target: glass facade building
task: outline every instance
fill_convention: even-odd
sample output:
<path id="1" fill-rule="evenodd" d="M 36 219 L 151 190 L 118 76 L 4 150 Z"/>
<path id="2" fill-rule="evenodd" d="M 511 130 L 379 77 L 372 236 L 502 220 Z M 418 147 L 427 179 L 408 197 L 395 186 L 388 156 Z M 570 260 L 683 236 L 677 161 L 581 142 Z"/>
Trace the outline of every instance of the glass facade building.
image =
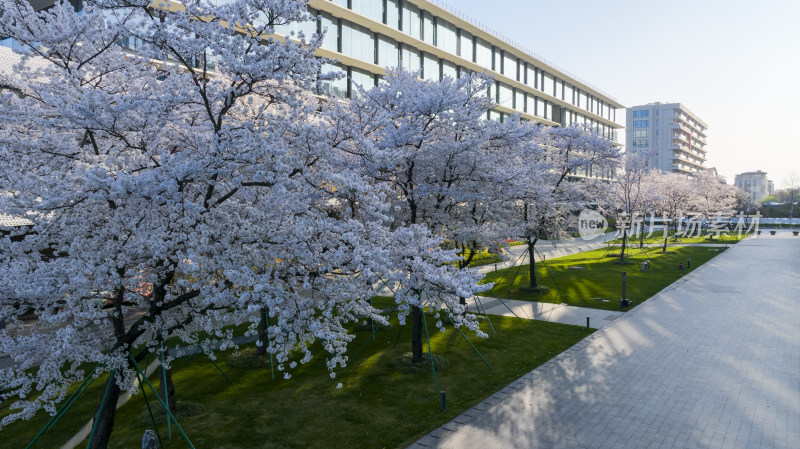
<path id="1" fill-rule="evenodd" d="M 458 77 L 467 72 L 485 72 L 494 79 L 494 85 L 486 92 L 497 104 L 486 118 L 501 121 L 513 113 L 524 119 L 555 126 L 587 125 L 603 136 L 621 144 L 618 140 L 618 130 L 622 129 L 622 105 L 608 95 L 551 64 L 527 50 L 507 41 L 496 33 L 477 24 L 438 1 L 416 0 L 308 0 L 308 8 L 314 20 L 274 28 L 276 34 L 290 37 L 302 34 L 307 38 L 316 33 L 325 33 L 318 54 L 336 61 L 335 65 L 326 65 L 323 71 L 342 74 L 340 78 L 332 79 L 322 76 L 317 86 L 318 94 L 349 98 L 359 95 L 360 87 L 368 88 L 378 83 L 388 67 L 401 67 L 417 73 L 420 79 L 437 81 L 445 77 Z M 142 44 L 133 39 L 121 38 L 119 44 L 133 52 Z M 14 41 L 0 39 L 0 46 L 13 47 Z M 53 0 L 29 0 L 43 5 Z M 81 0 L 72 0 L 79 8 Z"/>
<path id="2" fill-rule="evenodd" d="M 495 33 L 473 23 L 442 3 L 419 0 L 309 0 L 309 11 L 317 17 L 317 31 L 325 33 L 324 43 L 318 54 L 337 60 L 337 68 L 347 75 L 344 88 L 341 80 L 323 82 L 322 93 L 334 93 L 344 97 L 357 94 L 357 86 L 379 82 L 387 67 L 401 66 L 408 70 L 418 72 L 420 80 L 439 80 L 446 76 L 457 77 L 468 71 L 485 72 L 494 78 L 496 84 L 487 92 L 498 104 L 486 118 L 502 120 L 511 114 L 518 114 L 524 119 L 555 125 L 567 126 L 572 124 L 589 125 L 605 137 L 618 142 L 618 130 L 625 127 L 618 122 L 618 110 L 625 107 L 608 95 L 549 64 L 527 51 L 505 41 Z"/>

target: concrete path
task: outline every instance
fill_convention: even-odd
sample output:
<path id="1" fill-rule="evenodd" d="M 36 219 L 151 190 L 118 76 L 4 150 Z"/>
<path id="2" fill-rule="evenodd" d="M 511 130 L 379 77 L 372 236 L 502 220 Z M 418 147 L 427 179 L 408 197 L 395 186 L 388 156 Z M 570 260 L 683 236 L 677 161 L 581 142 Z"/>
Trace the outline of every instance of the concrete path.
<path id="1" fill-rule="evenodd" d="M 617 238 L 615 231 L 598 236 L 590 240 L 585 240 L 581 238 L 559 242 L 555 242 L 547 240 L 539 240 L 535 246 L 537 253 L 535 255 L 537 261 L 544 257 L 545 261 L 555 258 L 574 254 L 595 249 L 601 248 L 606 246 L 606 242 Z M 527 252 L 527 246 L 523 245 L 509 247 L 506 251 L 506 260 L 496 264 L 491 264 L 478 267 L 478 272 L 484 274 L 500 269 L 506 268 L 514 265 L 527 264 L 529 260 Z"/>
<path id="2" fill-rule="evenodd" d="M 469 310 L 474 313 L 487 313 L 488 315 L 517 316 L 524 319 L 531 319 L 583 326 L 587 326 L 587 316 L 589 320 L 589 327 L 599 329 L 625 313 L 620 311 L 612 311 L 588 308 L 570 306 L 563 304 L 544 303 L 516 300 L 480 297 L 480 305 L 473 299 L 468 301 Z"/>
<path id="3" fill-rule="evenodd" d="M 800 448 L 800 238 L 786 231 L 747 239 L 692 272 L 668 288 L 415 443 L 412 447 L 468 448 Z"/>

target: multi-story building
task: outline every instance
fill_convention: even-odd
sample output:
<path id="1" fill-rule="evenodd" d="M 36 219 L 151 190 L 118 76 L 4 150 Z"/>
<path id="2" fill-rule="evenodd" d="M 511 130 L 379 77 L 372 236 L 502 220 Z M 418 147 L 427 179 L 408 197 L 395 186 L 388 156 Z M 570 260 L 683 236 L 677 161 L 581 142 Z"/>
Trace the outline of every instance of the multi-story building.
<path id="1" fill-rule="evenodd" d="M 676 172 L 688 175 L 702 171 L 706 160 L 706 136 L 707 124 L 681 103 L 655 103 L 627 108 L 626 119 L 627 126 L 626 145 L 629 151 L 651 153 L 648 165 L 652 169 L 658 169 L 664 172 Z"/>
<path id="2" fill-rule="evenodd" d="M 767 173 L 760 170 L 753 172 L 747 172 L 735 175 L 735 180 L 734 185 L 750 195 L 750 199 L 754 204 L 764 199 L 768 196 L 774 194 L 774 183 L 767 178 Z"/>
<path id="3" fill-rule="evenodd" d="M 495 81 L 488 93 L 498 104 L 486 117 L 502 121 L 508 114 L 519 114 L 521 118 L 555 126 L 587 125 L 603 136 L 619 143 L 617 131 L 625 127 L 617 122 L 617 110 L 625 107 L 612 97 L 497 33 L 472 21 L 443 3 L 423 0 L 308 0 L 308 9 L 318 20 L 277 27 L 275 32 L 282 35 L 301 32 L 308 36 L 324 30 L 325 34 L 318 54 L 337 61 L 334 65 L 327 66 L 325 70 L 341 72 L 344 76 L 339 79 L 322 83 L 320 93 L 348 98 L 358 94 L 357 85 L 368 87 L 376 85 L 388 67 L 403 67 L 411 71 L 418 71 L 422 80 L 439 80 L 446 76 L 457 77 L 465 71 L 487 72 Z M 39 7 L 52 4 L 53 0 L 30 0 Z M 587 173 L 575 176 L 610 177 L 610 173 Z M 123 39 L 121 44 L 135 50 L 136 42 Z M 13 42 L 0 40 L 0 46 L 13 47 Z M 73 0 L 77 6 L 81 0 Z"/>

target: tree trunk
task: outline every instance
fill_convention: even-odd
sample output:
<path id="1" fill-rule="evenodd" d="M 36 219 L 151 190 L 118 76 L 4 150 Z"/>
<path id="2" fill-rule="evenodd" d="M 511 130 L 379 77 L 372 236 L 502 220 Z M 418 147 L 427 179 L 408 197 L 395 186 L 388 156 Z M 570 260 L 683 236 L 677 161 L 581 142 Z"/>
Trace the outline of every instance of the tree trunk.
<path id="1" fill-rule="evenodd" d="M 178 412 L 177 407 L 175 389 L 171 374 L 171 369 L 164 370 L 163 364 L 159 370 L 160 387 L 162 398 L 168 406 L 170 413 L 175 414 Z"/>
<path id="2" fill-rule="evenodd" d="M 258 326 L 258 340 L 262 345 L 256 345 L 256 355 L 267 355 L 267 341 L 268 337 L 267 332 L 267 323 L 268 317 L 267 310 L 264 306 L 260 310 L 260 318 Z"/>
<path id="3" fill-rule="evenodd" d="M 419 363 L 423 362 L 423 350 L 421 333 L 422 335 L 422 309 L 418 306 L 412 306 L 412 363 Z"/>
<path id="4" fill-rule="evenodd" d="M 644 232 L 645 228 L 644 223 L 646 218 L 646 214 L 643 214 L 642 222 L 641 223 L 639 227 L 640 241 L 640 248 L 642 249 L 644 248 L 643 244 L 644 236 Z"/>
<path id="5" fill-rule="evenodd" d="M 531 242 L 529 239 L 528 244 L 529 261 L 530 261 L 529 267 L 530 287 L 533 289 L 538 287 L 538 282 L 536 274 L 535 257 L 534 258 L 535 249 L 534 251 L 535 242 Z"/>
<path id="6" fill-rule="evenodd" d="M 106 383 L 106 387 L 102 391 L 100 399 L 100 404 L 94 415 L 96 422 L 94 433 L 91 443 L 88 447 L 90 449 L 104 449 L 108 447 L 111 434 L 113 430 L 117 402 L 120 396 L 120 389 L 114 376 L 110 376 Z"/>
<path id="7" fill-rule="evenodd" d="M 668 238 L 668 234 L 669 228 L 668 219 L 667 221 L 666 218 L 664 219 L 665 223 L 663 226 L 664 240 L 662 253 L 667 253 Z"/>
<path id="8" fill-rule="evenodd" d="M 623 237 L 621 250 L 620 255 L 619 263 L 622 264 L 624 263 L 624 256 L 627 243 L 627 229 L 623 227 Z"/>

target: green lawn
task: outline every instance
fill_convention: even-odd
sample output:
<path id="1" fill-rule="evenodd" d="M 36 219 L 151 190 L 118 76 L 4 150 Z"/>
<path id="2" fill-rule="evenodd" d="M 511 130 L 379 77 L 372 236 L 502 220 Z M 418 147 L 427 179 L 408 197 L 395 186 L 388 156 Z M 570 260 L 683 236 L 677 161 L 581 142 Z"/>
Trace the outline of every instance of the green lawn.
<path id="1" fill-rule="evenodd" d="M 697 236 L 694 232 L 692 237 L 679 237 L 678 243 L 682 244 L 703 243 L 733 244 L 737 243 L 746 237 L 747 233 L 739 233 L 731 232 L 726 235 L 715 236 L 711 240 L 708 235 Z M 651 235 L 645 234 L 644 241 L 646 245 L 663 245 L 663 231 L 654 231 Z M 638 236 L 632 236 L 628 235 L 628 241 L 636 245 L 640 241 Z M 677 242 L 673 242 L 674 231 L 669 231 L 669 246 Z M 623 240 L 619 238 L 608 242 L 614 244 L 620 244 Z"/>
<path id="2" fill-rule="evenodd" d="M 94 381 L 84 393 L 81 399 L 75 402 L 66 415 L 48 432 L 42 435 L 37 441 L 33 448 L 56 448 L 62 445 L 87 422 L 94 412 L 102 396 L 104 383 L 108 376 L 104 375 Z M 19 421 L 0 429 L 0 439 L 4 448 L 25 448 L 28 444 L 45 425 L 51 417 L 40 410 L 35 417 L 28 421 Z M 12 413 L 9 409 L 10 403 L 4 404 L 0 403 L 0 419 Z M 93 366 L 85 365 L 87 375 Z M 79 385 L 75 384 L 69 394 Z"/>
<path id="3" fill-rule="evenodd" d="M 563 303 L 568 305 L 618 311 L 621 294 L 621 277 L 624 270 L 627 277 L 627 296 L 636 305 L 649 298 L 684 275 L 712 258 L 725 248 L 692 247 L 671 247 L 666 254 L 662 254 L 660 247 L 647 248 L 644 255 L 638 248 L 629 249 L 626 256 L 628 264 L 618 264 L 618 257 L 611 257 L 605 248 L 549 260 L 544 264 L 537 262 L 537 276 L 541 284 L 551 289 L 546 294 L 528 289 L 530 281 L 529 264 L 488 273 L 484 282 L 495 282 L 494 295 L 504 298 L 535 301 Z M 649 271 L 641 273 L 639 263 L 647 260 L 651 262 Z M 691 257 L 691 269 L 686 269 L 686 259 Z M 684 272 L 678 271 L 678 265 L 681 261 L 684 265 Z M 619 248 L 611 249 L 618 254 Z M 595 298 L 607 299 L 608 301 L 596 300 Z M 493 296 L 490 292 L 482 296 Z"/>
<path id="4" fill-rule="evenodd" d="M 428 317 L 433 353 L 447 358 L 449 365 L 437 374 L 439 387 L 447 392 L 447 411 L 442 413 L 428 364 L 419 373 L 407 372 L 395 362 L 410 349 L 410 323 L 404 328 L 397 348 L 392 347 L 400 329 L 396 320 L 392 318 L 392 327 L 380 330 L 350 367 L 338 370 L 336 379 L 329 378 L 322 357 L 298 368 L 291 379 L 272 378 L 268 364 L 251 356 L 253 345 L 243 347 L 240 357 L 228 352 L 221 355 L 219 364 L 236 384 L 231 385 L 203 355 L 175 362 L 173 374 L 180 406 L 189 412 L 177 418 L 197 448 L 346 448 L 404 447 L 587 336 L 591 332 L 582 327 L 502 317 L 490 318 L 498 334 L 493 334 L 485 320 L 480 327 L 491 336 L 485 340 L 466 334 L 493 367 L 491 372 L 456 330 L 449 328 L 444 334 L 432 328 L 435 319 Z M 144 430 L 151 427 L 142 396 L 138 395 L 117 411 L 116 424 L 110 447 L 121 448 L 139 447 Z M 62 422 L 34 446 L 40 448 L 58 447 L 89 418 L 102 392 L 100 378 Z M 23 448 L 48 418 L 41 411 L 33 420 L 14 424 L 2 430 L 3 447 Z M 350 348 L 353 354 L 371 334 L 370 325 L 361 325 Z M 172 441 L 166 444 L 167 449 L 187 447 L 173 426 Z M 386 299 L 378 299 L 375 304 L 380 307 L 389 305 Z M 163 424 L 159 431 L 166 440 L 167 429 Z M 343 389 L 335 389 L 337 382 L 343 382 Z M 154 384 L 158 388 L 157 376 L 152 377 Z"/>
<path id="5" fill-rule="evenodd" d="M 475 267 L 495 263 L 502 261 L 499 255 L 485 250 L 476 251 L 476 252 L 473 258 L 468 265 L 468 267 Z M 469 255 L 470 250 L 466 250 L 469 252 L 464 256 L 465 260 Z"/>

